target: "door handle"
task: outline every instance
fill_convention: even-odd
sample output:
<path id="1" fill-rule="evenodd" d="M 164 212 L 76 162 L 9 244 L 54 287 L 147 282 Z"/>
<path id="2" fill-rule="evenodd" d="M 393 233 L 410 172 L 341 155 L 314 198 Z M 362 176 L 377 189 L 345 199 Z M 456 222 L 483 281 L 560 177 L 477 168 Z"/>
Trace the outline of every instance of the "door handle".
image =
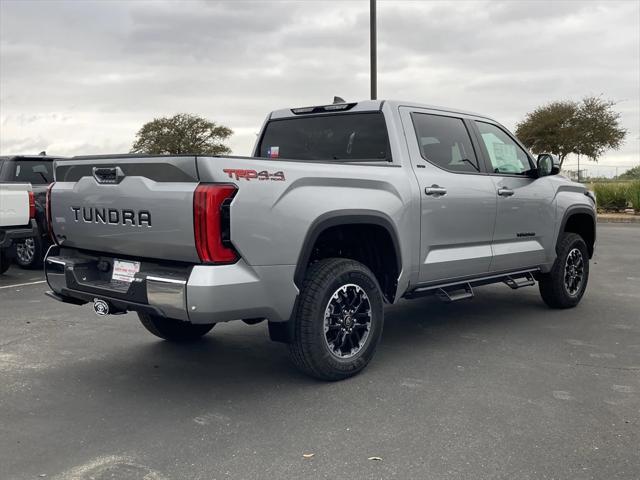
<path id="1" fill-rule="evenodd" d="M 512 196 L 514 193 L 515 192 L 511 189 L 507 187 L 502 187 L 497 190 L 498 195 L 506 197 Z"/>
<path id="2" fill-rule="evenodd" d="M 446 188 L 444 188 L 434 184 L 430 187 L 426 187 L 425 190 L 425 194 L 430 196 L 434 196 L 445 195 L 447 192 Z"/>

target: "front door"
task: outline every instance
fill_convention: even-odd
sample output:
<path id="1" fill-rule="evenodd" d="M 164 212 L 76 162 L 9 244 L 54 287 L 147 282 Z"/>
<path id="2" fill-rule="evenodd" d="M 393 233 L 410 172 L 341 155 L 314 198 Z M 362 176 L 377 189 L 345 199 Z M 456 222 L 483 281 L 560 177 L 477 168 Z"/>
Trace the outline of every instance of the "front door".
<path id="1" fill-rule="evenodd" d="M 428 110 L 402 107 L 401 115 L 413 168 L 420 186 L 421 200 L 421 242 L 419 282 L 423 284 L 485 274 L 489 271 L 492 256 L 491 245 L 496 213 L 496 195 L 492 179 L 484 170 L 469 132 L 469 125 L 461 116 Z"/>
<path id="2" fill-rule="evenodd" d="M 493 260 L 489 269 L 493 272 L 520 269 L 539 266 L 547 262 L 546 251 L 553 251 L 553 237 L 555 221 L 555 211 L 553 189 L 548 177 L 535 178 L 533 161 L 526 152 L 506 131 L 496 124 L 476 120 L 475 127 L 494 187 L 497 200 L 497 216 L 492 246 L 493 252 Z"/>

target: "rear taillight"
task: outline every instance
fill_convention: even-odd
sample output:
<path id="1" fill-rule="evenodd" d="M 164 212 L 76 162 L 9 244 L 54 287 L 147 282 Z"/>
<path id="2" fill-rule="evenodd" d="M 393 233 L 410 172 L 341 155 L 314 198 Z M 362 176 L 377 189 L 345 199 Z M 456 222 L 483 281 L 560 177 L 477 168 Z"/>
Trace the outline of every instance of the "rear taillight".
<path id="1" fill-rule="evenodd" d="M 55 183 L 55 181 L 48 186 L 46 194 L 46 208 L 45 206 L 46 214 L 46 218 L 48 233 L 51 240 L 53 242 L 56 244 L 58 243 L 55 237 L 53 230 L 53 225 L 51 211 L 51 191 Z"/>
<path id="2" fill-rule="evenodd" d="M 238 188 L 231 184 L 199 184 L 194 193 L 194 231 L 196 248 L 201 261 L 205 263 L 213 263 L 217 264 L 232 263 L 238 260 L 239 256 L 231 244 L 230 237 L 230 203 Z"/>
<path id="3" fill-rule="evenodd" d="M 35 218 L 36 214 L 36 209 L 35 196 L 32 190 L 28 192 L 29 196 L 29 215 L 30 219 L 31 219 Z"/>

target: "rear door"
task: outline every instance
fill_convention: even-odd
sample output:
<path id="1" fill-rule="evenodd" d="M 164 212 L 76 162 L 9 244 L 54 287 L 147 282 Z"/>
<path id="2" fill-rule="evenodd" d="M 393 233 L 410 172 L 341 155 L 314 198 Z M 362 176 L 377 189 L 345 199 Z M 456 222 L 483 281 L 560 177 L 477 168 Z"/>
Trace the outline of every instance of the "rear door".
<path id="1" fill-rule="evenodd" d="M 401 116 L 407 139 L 412 165 L 420 186 L 421 198 L 421 262 L 419 274 L 420 284 L 462 277 L 482 275 L 489 270 L 492 255 L 491 244 L 496 213 L 496 197 L 493 182 L 484 170 L 469 130 L 468 121 L 459 115 L 401 106 Z"/>
<path id="2" fill-rule="evenodd" d="M 481 152 L 494 187 L 497 201 L 497 216 L 492 245 L 493 257 L 490 269 L 493 272 L 539 266 L 547 261 L 545 247 L 552 248 L 555 219 L 554 191 L 547 177 L 535 178 L 533 161 L 519 143 L 502 126 L 486 121 L 474 121 L 474 130 L 478 138 Z"/>

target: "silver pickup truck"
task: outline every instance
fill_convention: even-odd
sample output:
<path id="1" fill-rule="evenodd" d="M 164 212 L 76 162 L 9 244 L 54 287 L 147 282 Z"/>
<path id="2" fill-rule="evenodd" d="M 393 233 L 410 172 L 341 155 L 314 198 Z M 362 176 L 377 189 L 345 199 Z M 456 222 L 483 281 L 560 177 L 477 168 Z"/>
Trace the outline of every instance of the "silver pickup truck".
<path id="1" fill-rule="evenodd" d="M 183 341 L 199 338 L 220 322 L 239 319 L 251 324 L 267 319 L 271 339 L 287 343 L 294 364 L 309 375 L 328 380 L 344 379 L 362 370 L 371 359 L 382 334 L 384 304 L 431 294 L 447 302 L 472 298 L 474 286 L 502 282 L 514 289 L 538 283 L 542 299 L 552 308 L 575 307 L 585 292 L 595 240 L 595 200 L 585 187 L 556 174 L 560 170 L 552 155 L 540 155 L 535 161 L 510 132 L 496 121 L 481 115 L 444 108 L 392 101 L 364 101 L 275 111 L 266 118 L 252 157 L 130 156 L 77 157 L 57 164 L 48 207 L 55 243 L 46 256 L 45 269 L 51 297 L 71 304 L 91 303 L 99 315 L 135 311 L 148 331 L 166 340 Z"/>

